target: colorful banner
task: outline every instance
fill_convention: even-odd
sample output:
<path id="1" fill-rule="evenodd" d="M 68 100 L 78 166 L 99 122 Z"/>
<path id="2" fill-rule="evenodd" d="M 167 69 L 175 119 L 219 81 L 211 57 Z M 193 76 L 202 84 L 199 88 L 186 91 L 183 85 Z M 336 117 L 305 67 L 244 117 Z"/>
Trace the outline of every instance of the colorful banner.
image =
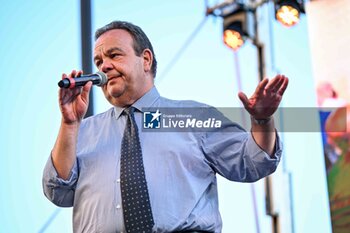
<path id="1" fill-rule="evenodd" d="M 306 9 L 308 20 L 311 55 L 313 67 L 313 74 L 315 81 L 320 112 L 321 119 L 322 137 L 324 148 L 325 167 L 327 172 L 328 189 L 333 233 L 350 233 L 350 135 L 350 113 L 349 109 L 350 105 L 350 27 L 350 0 L 321 0 L 316 1 L 308 2 Z"/>

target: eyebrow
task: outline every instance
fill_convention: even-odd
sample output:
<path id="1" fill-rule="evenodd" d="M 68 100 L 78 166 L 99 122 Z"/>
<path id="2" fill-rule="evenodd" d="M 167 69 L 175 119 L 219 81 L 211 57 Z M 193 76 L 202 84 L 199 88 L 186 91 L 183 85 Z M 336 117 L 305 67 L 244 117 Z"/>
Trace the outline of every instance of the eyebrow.
<path id="1" fill-rule="evenodd" d="M 113 47 L 109 49 L 108 49 L 105 54 L 107 54 L 107 55 L 115 51 L 124 52 L 121 48 L 117 47 Z M 94 61 L 98 60 L 98 58 L 99 60 L 101 56 L 100 55 L 96 55 L 95 57 L 94 55 Z"/>

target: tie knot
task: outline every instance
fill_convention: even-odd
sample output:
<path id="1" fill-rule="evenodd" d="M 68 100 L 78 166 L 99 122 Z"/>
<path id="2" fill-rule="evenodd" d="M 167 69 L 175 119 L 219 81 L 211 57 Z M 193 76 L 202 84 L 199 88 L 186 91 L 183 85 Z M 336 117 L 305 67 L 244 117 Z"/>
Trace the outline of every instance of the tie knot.
<path id="1" fill-rule="evenodd" d="M 135 110 L 135 108 L 131 106 L 127 108 L 126 108 L 123 110 L 126 115 L 131 116 L 134 114 Z"/>

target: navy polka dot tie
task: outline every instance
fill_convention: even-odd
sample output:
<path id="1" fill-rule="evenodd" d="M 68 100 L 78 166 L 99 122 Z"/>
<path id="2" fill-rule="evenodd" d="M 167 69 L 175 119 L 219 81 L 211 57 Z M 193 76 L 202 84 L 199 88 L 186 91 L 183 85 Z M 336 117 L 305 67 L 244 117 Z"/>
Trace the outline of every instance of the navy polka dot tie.
<path id="1" fill-rule="evenodd" d="M 124 110 L 124 112 L 127 116 L 127 122 L 122 141 L 121 150 L 121 190 L 125 227 L 128 233 L 145 233 L 152 232 L 152 228 L 154 224 L 147 186 L 144 169 L 142 156 L 142 152 L 139 139 L 138 130 L 134 117 L 135 108 L 131 107 Z"/>

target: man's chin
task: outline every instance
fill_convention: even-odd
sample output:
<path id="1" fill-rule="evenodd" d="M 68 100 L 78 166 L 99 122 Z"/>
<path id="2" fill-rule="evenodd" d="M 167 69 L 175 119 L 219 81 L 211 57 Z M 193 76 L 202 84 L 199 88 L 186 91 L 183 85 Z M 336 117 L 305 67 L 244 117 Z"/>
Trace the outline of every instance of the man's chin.
<path id="1" fill-rule="evenodd" d="M 119 87 L 115 86 L 107 86 L 107 87 L 103 89 L 104 94 L 105 96 L 108 100 L 118 98 L 123 95 L 124 91 L 125 91 L 124 88 Z"/>
<path id="2" fill-rule="evenodd" d="M 118 91 L 113 91 L 115 92 L 111 92 L 110 91 L 109 96 L 112 96 L 110 97 L 116 99 L 121 97 L 123 93 L 124 92 Z"/>

